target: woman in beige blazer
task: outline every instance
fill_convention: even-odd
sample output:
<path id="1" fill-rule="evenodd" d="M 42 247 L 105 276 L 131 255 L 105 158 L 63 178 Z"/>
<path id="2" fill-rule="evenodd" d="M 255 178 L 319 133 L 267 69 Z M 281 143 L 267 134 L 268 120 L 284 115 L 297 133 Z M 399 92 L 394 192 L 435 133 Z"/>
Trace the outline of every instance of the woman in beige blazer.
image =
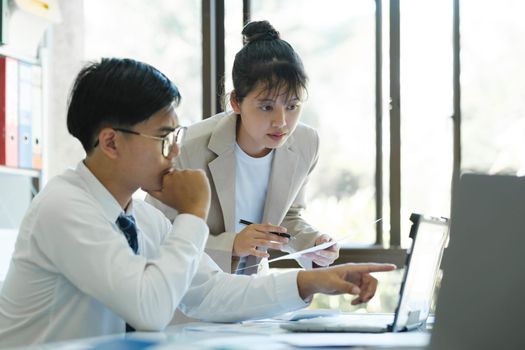
<path id="1" fill-rule="evenodd" d="M 330 236 L 321 234 L 300 216 L 305 206 L 305 188 L 310 174 L 318 161 L 319 139 L 315 130 L 299 122 L 302 102 L 306 95 L 307 78 L 300 58 L 286 41 L 280 39 L 279 34 L 267 21 L 249 23 L 243 30 L 245 45 L 235 58 L 233 70 L 234 89 L 230 96 L 230 101 L 233 111 L 219 114 L 189 127 L 175 166 L 181 169 L 203 169 L 209 178 L 212 190 L 211 206 L 207 220 L 210 230 L 206 251 L 224 271 L 250 274 L 257 271 L 256 265 L 262 257 L 268 257 L 266 248 L 278 249 L 288 252 L 298 251 L 331 240 Z M 330 265 L 338 256 L 338 245 L 304 256 L 297 260 L 305 268 L 311 267 L 313 262 L 321 266 Z M 176 216 L 176 212 L 150 197 L 148 201 L 160 209 L 171 219 Z M 261 220 L 245 227 L 238 225 L 241 219 Z M 291 239 L 281 237 L 271 232 L 287 233 Z M 259 173 L 253 173 L 253 166 L 263 170 Z"/>

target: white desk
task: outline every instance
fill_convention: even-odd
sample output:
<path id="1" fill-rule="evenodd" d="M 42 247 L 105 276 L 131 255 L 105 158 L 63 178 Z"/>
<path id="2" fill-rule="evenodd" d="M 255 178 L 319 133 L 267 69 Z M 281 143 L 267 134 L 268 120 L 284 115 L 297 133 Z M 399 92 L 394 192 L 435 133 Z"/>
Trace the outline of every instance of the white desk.
<path id="1" fill-rule="evenodd" d="M 137 350 L 141 349 L 156 350 L 181 349 L 248 349 L 252 350 L 285 349 L 297 349 L 304 348 L 300 344 L 309 345 L 309 349 L 329 349 L 336 345 L 339 350 L 348 348 L 357 349 L 423 349 L 429 340 L 430 334 L 423 332 L 391 333 L 375 334 L 351 333 L 290 333 L 279 328 L 279 322 L 267 321 L 263 322 L 247 322 L 239 324 L 193 323 L 168 327 L 164 332 L 140 332 L 94 338 L 76 340 L 60 343 L 53 343 L 18 349 L 31 350 L 83 350 L 130 349 Z M 143 347 L 149 343 L 155 343 L 151 346 Z"/>

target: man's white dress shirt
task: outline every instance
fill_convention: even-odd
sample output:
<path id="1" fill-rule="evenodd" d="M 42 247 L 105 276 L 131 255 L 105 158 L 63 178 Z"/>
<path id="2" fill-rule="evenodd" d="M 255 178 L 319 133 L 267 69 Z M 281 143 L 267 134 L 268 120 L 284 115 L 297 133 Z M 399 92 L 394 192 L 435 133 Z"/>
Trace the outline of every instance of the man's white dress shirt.
<path id="1" fill-rule="evenodd" d="M 53 179 L 34 199 L 22 223 L 8 273 L 0 294 L 0 347 L 23 345 L 124 332 L 126 322 L 138 330 L 161 330 L 169 323 L 176 308 L 180 307 L 188 316 L 208 321 L 236 321 L 252 318 L 263 318 L 303 307 L 307 304 L 299 296 L 296 281 L 298 271 L 270 276 L 237 276 L 225 273 L 203 252 L 209 230 L 202 219 L 188 214 L 179 215 L 171 225 L 162 213 L 143 201 L 133 200 L 126 213 L 135 216 L 138 230 L 139 255 L 134 254 L 116 223 L 117 218 L 123 211 L 117 201 L 81 161 L 75 170 L 69 170 Z"/>

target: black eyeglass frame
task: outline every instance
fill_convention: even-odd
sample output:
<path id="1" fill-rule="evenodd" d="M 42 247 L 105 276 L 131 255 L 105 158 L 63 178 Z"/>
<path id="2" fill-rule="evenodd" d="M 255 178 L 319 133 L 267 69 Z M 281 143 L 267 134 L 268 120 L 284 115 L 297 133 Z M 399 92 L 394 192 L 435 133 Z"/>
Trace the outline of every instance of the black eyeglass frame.
<path id="1" fill-rule="evenodd" d="M 182 144 L 186 133 L 187 127 L 183 126 L 178 126 L 163 137 L 154 136 L 145 134 L 132 130 L 121 128 L 113 128 L 113 130 L 125 133 L 130 134 L 136 135 L 155 140 L 162 141 L 162 154 L 166 159 L 172 151 L 175 144 L 180 147 Z M 94 147 L 98 146 L 99 143 L 97 139 Z"/>

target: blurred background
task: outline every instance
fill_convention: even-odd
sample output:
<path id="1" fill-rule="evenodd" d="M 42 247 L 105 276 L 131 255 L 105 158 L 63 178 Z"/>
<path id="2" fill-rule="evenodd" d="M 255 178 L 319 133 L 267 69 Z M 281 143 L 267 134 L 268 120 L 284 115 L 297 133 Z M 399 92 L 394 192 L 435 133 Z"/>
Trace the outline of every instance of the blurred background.
<path id="1" fill-rule="evenodd" d="M 0 166 L 0 282 L 7 268 L 21 218 L 33 197 L 51 177 L 76 164 L 84 155 L 81 145 L 66 132 L 65 119 L 67 96 L 75 75 L 86 62 L 107 56 L 128 57 L 144 61 L 158 68 L 179 86 L 183 99 L 178 111 L 182 125 L 190 125 L 217 112 L 218 101 L 232 89 L 231 69 L 235 53 L 242 47 L 241 29 L 248 20 L 268 20 L 301 56 L 310 79 L 308 97 L 301 121 L 318 129 L 321 139 L 320 160 L 308 186 L 309 205 L 304 216 L 320 230 L 337 238 L 345 237 L 340 261 L 390 261 L 403 265 L 412 212 L 448 217 L 454 181 L 463 172 L 500 173 L 523 175 L 525 171 L 525 69 L 522 64 L 525 53 L 525 23 L 520 17 L 525 11 L 525 3 L 518 0 L 485 1 L 463 0 L 382 0 L 250 0 L 149 0 L 59 0 L 44 2 L 59 10 L 59 16 L 50 16 L 44 33 L 32 51 L 19 52 L 14 42 L 0 47 L 0 54 L 41 68 L 41 129 L 42 163 L 40 167 Z M 374 299 L 361 311 L 394 312 L 403 270 L 380 276 L 380 297 Z M 312 307 L 351 308 L 348 297 L 321 297 L 315 299 Z M 19 9 L 21 1 L 9 1 L 12 11 Z"/>

